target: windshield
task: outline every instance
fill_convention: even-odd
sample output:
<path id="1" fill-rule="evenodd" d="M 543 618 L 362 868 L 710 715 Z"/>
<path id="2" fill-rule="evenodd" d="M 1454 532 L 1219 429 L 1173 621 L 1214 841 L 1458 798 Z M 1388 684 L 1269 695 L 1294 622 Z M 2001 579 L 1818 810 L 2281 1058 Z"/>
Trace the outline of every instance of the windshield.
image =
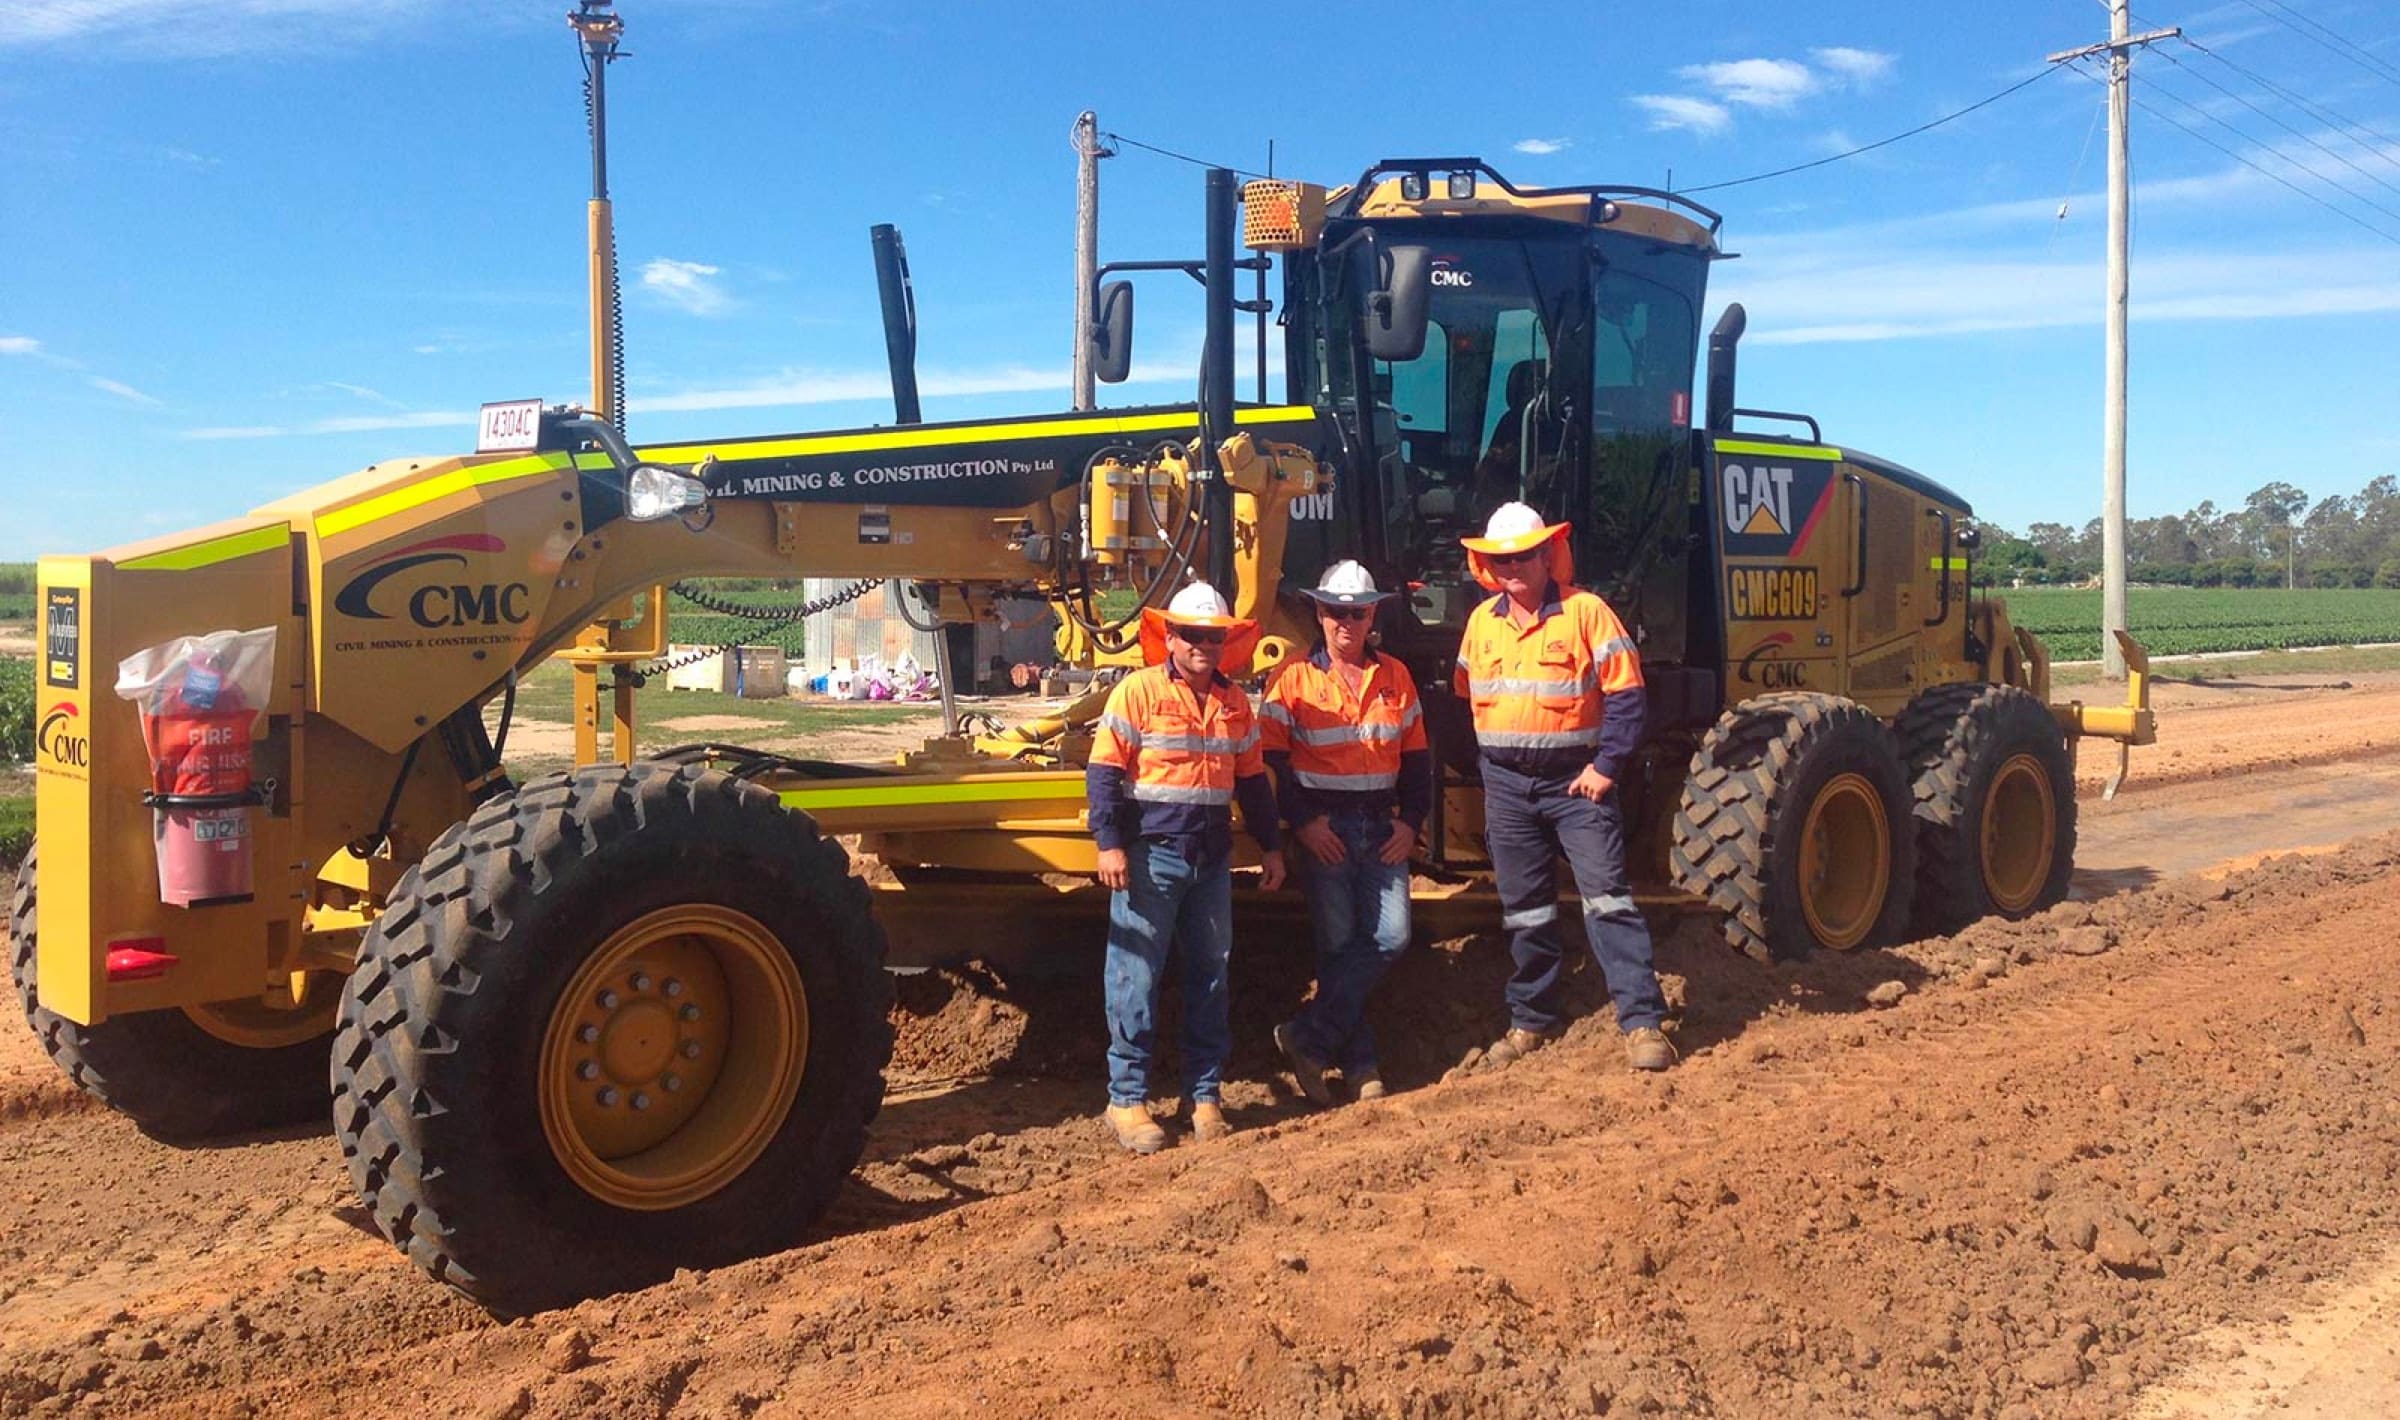
<path id="1" fill-rule="evenodd" d="M 1609 232 L 1461 238 L 1396 228 L 1380 235 L 1389 242 L 1424 242 L 1433 260 L 1426 345 L 1417 359 L 1395 363 L 1368 360 L 1362 346 L 1325 348 L 1319 362 L 1333 403 L 1357 409 L 1352 387 L 1367 382 L 1384 552 L 1405 575 L 1438 583 L 1464 577 L 1457 537 L 1478 531 L 1499 503 L 1524 500 L 1552 519 L 1572 522 L 1579 580 L 1609 596 L 1629 619 L 1646 616 L 1663 634 L 1644 649 L 1672 655 L 1681 648 L 1683 558 L 1688 527 L 1691 390 L 1705 259 L 1696 252 Z M 1358 330 L 1356 282 L 1333 282 L 1328 330 Z M 1459 581 L 1461 597 L 1426 599 L 1439 620 L 1454 621 L 1474 591 Z"/>

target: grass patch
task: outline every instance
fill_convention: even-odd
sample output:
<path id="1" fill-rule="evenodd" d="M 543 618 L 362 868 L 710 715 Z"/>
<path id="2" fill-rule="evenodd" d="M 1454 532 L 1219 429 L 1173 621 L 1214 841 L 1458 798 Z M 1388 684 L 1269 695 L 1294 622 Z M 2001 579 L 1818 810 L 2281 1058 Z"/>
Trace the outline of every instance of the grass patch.
<path id="1" fill-rule="evenodd" d="M 21 862 L 30 848 L 34 834 L 34 798 L 30 782 L 26 782 L 21 789 L 11 782 L 0 781 L 0 867 L 11 868 Z"/>
<path id="2" fill-rule="evenodd" d="M 2140 587 L 2127 589 L 2127 620 L 2132 633 L 2152 655 L 2162 655 L 2341 646 L 2365 642 L 2400 641 L 2400 590 L 2202 589 Z M 2102 594 L 2095 589 L 2026 588 L 2000 592 L 2016 625 L 2041 636 L 2056 661 L 2087 660 L 2099 658 Z"/>

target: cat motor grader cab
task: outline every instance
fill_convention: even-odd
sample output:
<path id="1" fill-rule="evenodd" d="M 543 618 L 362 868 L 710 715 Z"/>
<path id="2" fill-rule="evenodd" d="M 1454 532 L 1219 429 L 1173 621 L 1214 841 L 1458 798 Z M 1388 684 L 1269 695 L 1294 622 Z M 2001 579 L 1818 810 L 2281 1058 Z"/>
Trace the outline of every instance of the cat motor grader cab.
<path id="1" fill-rule="evenodd" d="M 1066 614 L 1065 644 L 1086 661 L 1128 660 L 1130 614 L 1103 615 L 1111 591 L 1154 605 L 1202 569 L 1263 625 L 1262 668 L 1310 641 L 1306 610 L 1284 592 L 1346 555 L 1408 589 L 1378 628 L 1425 688 L 1443 787 L 1418 878 L 1430 898 L 1482 903 L 1472 728 L 1448 673 L 1475 587 L 1456 539 L 1512 497 L 1574 524 L 1575 558 L 1640 634 L 1655 733 L 1623 787 L 1645 899 L 1713 907 L 1733 944 L 1764 959 L 1872 943 L 2055 902 L 2072 867 L 2074 736 L 2147 743 L 2152 726 L 2138 672 L 2126 706 L 2050 705 L 2044 650 L 1974 585 L 1967 504 L 1908 469 L 1823 442 L 1811 420 L 1735 407 L 1738 307 L 1716 325 L 1699 417 L 1691 384 L 1719 218 L 1683 199 L 1642 189 L 1520 189 L 1473 159 L 1384 161 L 1344 188 L 1254 183 L 1247 192 L 1249 259 L 1237 259 L 1233 175 L 1209 174 L 1207 259 L 1167 265 L 1204 278 L 1209 333 L 1198 405 L 630 448 L 608 421 L 566 409 L 496 407 L 479 454 L 382 463 L 210 528 L 43 562 L 36 849 L 14 898 L 12 967 L 33 1029 L 76 1082 L 164 1138 L 321 1117 L 329 1090 L 338 1142 L 377 1226 L 429 1272 L 500 1310 L 526 1310 L 789 1244 L 825 1208 L 861 1153 L 889 1052 L 884 922 L 916 924 L 962 955 L 1037 906 L 1094 902 L 1056 876 L 1092 868 L 1080 766 L 1101 693 L 1012 729 L 948 734 L 888 766 L 839 765 L 716 745 L 640 750 L 631 688 L 667 647 L 664 583 L 711 574 L 913 580 L 946 621 L 990 617 L 999 594 L 1038 591 Z M 121 661 L 184 635 L 272 629 L 271 674 L 246 715 L 245 788 L 199 795 L 156 783 L 156 722 L 109 693 Z M 575 668 L 578 768 L 516 783 L 503 766 L 516 678 L 554 655 Z M 170 822 L 180 813 L 239 814 L 247 888 L 170 906 L 152 886 Z M 1286 404 L 1235 403 L 1235 274 L 1281 256 Z M 1130 350 L 1130 295 L 1112 282 L 1092 334 L 1102 372 L 1122 376 Z M 226 705 L 206 657 L 187 665 L 182 704 Z M 833 836 L 852 833 L 891 870 L 870 890 Z"/>

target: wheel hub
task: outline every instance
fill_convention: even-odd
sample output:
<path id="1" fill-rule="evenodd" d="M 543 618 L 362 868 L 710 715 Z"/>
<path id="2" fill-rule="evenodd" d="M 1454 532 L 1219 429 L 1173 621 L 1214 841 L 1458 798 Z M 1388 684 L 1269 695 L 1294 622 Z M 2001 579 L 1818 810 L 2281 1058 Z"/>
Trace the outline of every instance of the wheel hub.
<path id="1" fill-rule="evenodd" d="M 2004 913 L 2019 914 L 2031 909 L 2049 880 L 2057 852 L 2056 805 L 2049 775 L 2037 755 L 2022 752 L 2004 762 L 1994 776 L 1984 804 L 1980 831 L 1981 861 L 1985 887 L 1995 907 Z"/>
<path id="2" fill-rule="evenodd" d="M 541 1091 L 544 1128 L 556 1156 L 574 1182 L 605 1201 L 637 1210 L 676 1207 L 713 1193 L 750 1164 L 779 1127 L 795 1096 L 806 1051 L 807 1010 L 804 990 L 789 956 L 768 931 L 739 911 L 708 905 L 683 905 L 652 912 L 621 929 L 590 956 L 559 1000 L 544 1044 Z"/>
<path id="3" fill-rule="evenodd" d="M 1845 773 L 1829 781 L 1811 804 L 1801 833 L 1799 877 L 1804 914 L 1815 940 L 1830 948 L 1847 950 L 1865 940 L 1881 915 L 1888 890 L 1891 856 L 1890 828 L 1881 797 L 1872 782 L 1857 773 Z"/>

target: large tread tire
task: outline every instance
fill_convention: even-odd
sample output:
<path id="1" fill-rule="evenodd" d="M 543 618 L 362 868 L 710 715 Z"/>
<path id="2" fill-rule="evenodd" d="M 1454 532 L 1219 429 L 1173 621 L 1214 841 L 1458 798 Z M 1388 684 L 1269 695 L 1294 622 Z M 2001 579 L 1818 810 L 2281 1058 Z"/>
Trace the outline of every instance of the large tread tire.
<path id="1" fill-rule="evenodd" d="M 2043 702 L 2023 688 L 1998 683 L 1970 683 L 1933 688 L 1912 701 L 1894 723 L 1910 768 L 1918 856 L 1916 930 L 1921 935 L 1948 934 L 1990 914 L 2020 920 L 2064 899 L 2072 876 L 2078 823 L 2072 757 L 2064 732 Z M 1995 901 L 1984 871 L 1981 829 L 1987 804 L 2003 764 L 2028 753 L 2036 758 L 2049 782 L 2054 849 L 2036 897 L 2012 908 Z"/>
<path id="2" fill-rule="evenodd" d="M 1835 780 L 1854 774 L 1871 784 L 1888 829 L 1889 862 L 1883 903 L 1856 947 L 1886 946 L 1905 938 L 1915 881 L 1908 776 L 1891 732 L 1874 714 L 1853 701 L 1822 693 L 1790 692 L 1757 696 L 1725 711 L 1695 754 L 1674 821 L 1670 866 L 1677 885 L 1703 898 L 1721 914 L 1727 943 L 1762 964 L 1806 959 L 1821 944 L 1804 911 L 1799 842 L 1812 802 Z"/>
<path id="3" fill-rule="evenodd" d="M 831 1202 L 855 1165 L 880 1102 L 891 1045 L 883 935 L 841 849 L 762 787 L 696 766 L 638 763 L 549 776 L 487 803 L 440 837 L 401 881 L 367 938 L 344 993 L 332 1067 L 336 1130 L 354 1182 L 381 1231 L 423 1269 L 499 1313 L 520 1314 L 661 1280 L 680 1267 L 718 1265 L 794 1244 Z M 544 1133 L 538 1081 L 545 1028 L 575 973 L 617 929 L 661 908 L 693 902 L 734 909 L 762 924 L 796 965 L 807 996 L 807 1047 L 797 1095 L 758 1157 L 715 1192 L 678 1207 L 637 1211 L 608 1202 L 573 1179 Z"/>
<path id="4" fill-rule="evenodd" d="M 49 1057 L 76 1086 L 132 1120 L 141 1131 L 165 1142 L 182 1143 L 322 1120 L 328 1097 L 324 1075 L 330 1030 L 309 1040 L 271 1048 L 247 1048 L 204 1031 L 180 1010 L 159 1010 L 119 1015 L 91 1027 L 74 1022 L 38 1004 L 36 845 L 18 871 L 11 910 L 12 976 L 29 1025 Z"/>

